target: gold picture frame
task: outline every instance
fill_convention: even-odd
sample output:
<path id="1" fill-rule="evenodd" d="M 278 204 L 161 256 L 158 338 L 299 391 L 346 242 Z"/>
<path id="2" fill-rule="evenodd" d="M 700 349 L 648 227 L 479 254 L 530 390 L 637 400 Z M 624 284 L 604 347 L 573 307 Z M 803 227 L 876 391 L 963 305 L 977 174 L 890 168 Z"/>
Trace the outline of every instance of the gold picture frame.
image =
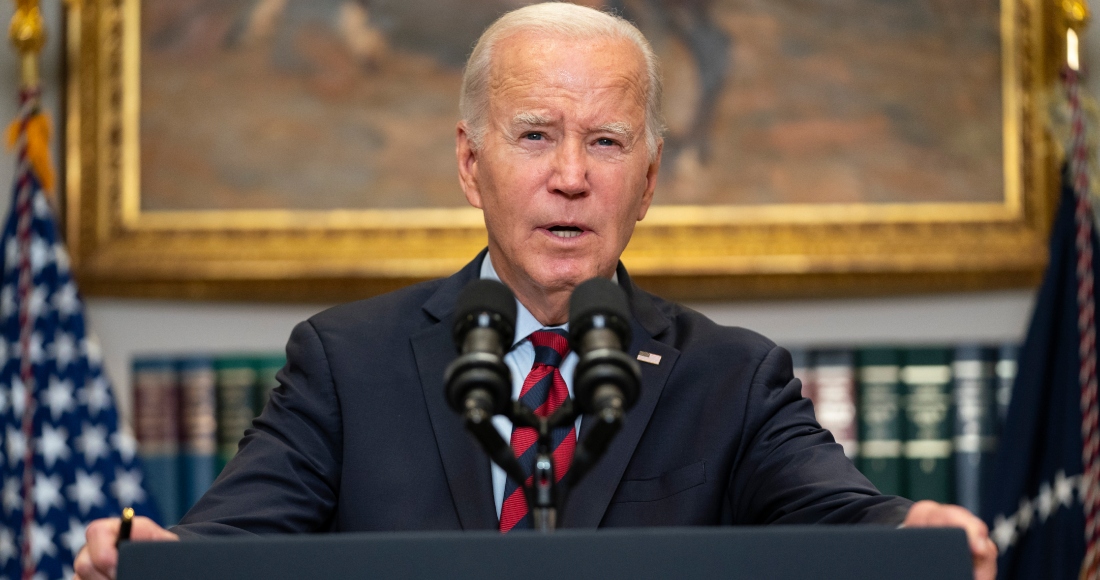
<path id="1" fill-rule="evenodd" d="M 140 297 L 330 302 L 364 297 L 456 271 L 484 246 L 486 238 L 479 211 L 471 209 L 142 211 L 139 174 L 140 0 L 85 0 L 68 4 L 66 23 L 66 82 L 63 207 L 65 231 L 75 272 L 86 294 Z M 1001 30 L 1004 126 L 1004 200 L 997 203 L 911 203 L 655 207 L 639 226 L 622 260 L 642 286 L 680 300 L 734 299 L 756 297 L 854 295 L 1011 287 L 1036 284 L 1047 259 L 1047 237 L 1058 187 L 1057 160 L 1046 123 L 1047 90 L 1055 84 L 1065 33 L 1053 1 L 1001 0 Z"/>

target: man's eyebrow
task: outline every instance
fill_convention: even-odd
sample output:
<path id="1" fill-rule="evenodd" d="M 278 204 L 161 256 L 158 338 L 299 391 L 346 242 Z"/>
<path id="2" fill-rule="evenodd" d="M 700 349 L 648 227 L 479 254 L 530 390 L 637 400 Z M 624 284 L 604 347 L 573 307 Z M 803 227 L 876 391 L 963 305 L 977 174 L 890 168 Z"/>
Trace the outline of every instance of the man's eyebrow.
<path id="1" fill-rule="evenodd" d="M 607 123 L 596 128 L 597 132 L 606 132 L 625 138 L 630 138 L 633 134 L 633 130 L 630 124 L 620 121 Z"/>
<path id="2" fill-rule="evenodd" d="M 549 117 L 533 112 L 519 112 L 513 118 L 513 125 L 545 126 L 551 124 Z"/>

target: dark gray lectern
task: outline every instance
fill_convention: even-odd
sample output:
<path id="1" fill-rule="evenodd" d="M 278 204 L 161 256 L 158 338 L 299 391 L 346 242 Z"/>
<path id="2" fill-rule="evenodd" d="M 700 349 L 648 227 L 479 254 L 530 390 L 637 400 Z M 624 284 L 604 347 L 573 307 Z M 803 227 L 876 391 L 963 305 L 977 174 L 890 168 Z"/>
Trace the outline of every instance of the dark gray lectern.
<path id="1" fill-rule="evenodd" d="M 312 578 L 343 579 L 439 578 L 481 580 L 496 578 L 524 580 L 606 580 L 647 578 L 742 579 L 948 579 L 969 580 L 973 575 L 964 531 L 957 529 L 892 529 L 874 526 L 778 526 L 769 528 L 662 528 L 623 530 L 560 530 L 552 534 L 479 532 L 459 533 L 381 533 L 259 537 L 162 543 L 125 543 L 121 548 L 118 580 L 226 579 L 239 580 L 257 579 L 272 580 Z"/>

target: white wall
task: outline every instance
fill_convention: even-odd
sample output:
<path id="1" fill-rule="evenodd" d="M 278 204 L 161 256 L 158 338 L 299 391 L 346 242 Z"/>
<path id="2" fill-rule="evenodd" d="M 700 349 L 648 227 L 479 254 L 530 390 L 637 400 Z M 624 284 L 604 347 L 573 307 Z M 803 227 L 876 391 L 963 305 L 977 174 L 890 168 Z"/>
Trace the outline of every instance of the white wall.
<path id="1" fill-rule="evenodd" d="M 691 305 L 722 323 L 749 327 L 785 345 L 857 344 L 873 342 L 918 343 L 1021 340 L 1033 302 L 1032 290 L 1004 291 L 862 299 L 730 302 Z M 129 385 L 129 362 L 134 354 L 172 352 L 268 351 L 281 350 L 293 325 L 325 305 L 281 305 L 135 300 L 95 298 L 88 301 L 89 324 L 103 345 L 108 372 L 118 386 Z M 43 2 L 51 36 L 43 62 L 46 91 L 45 101 L 58 120 L 60 1 Z M 0 121 L 16 116 L 18 61 L 9 49 L 0 52 Z M 8 153 L 0 159 L 0 204 L 7 208 L 14 161 Z M 1086 62 L 1100 62 L 1100 30 L 1096 26 L 1088 34 Z M 117 388 L 120 406 L 126 412 L 129 408 L 129 388 Z M 0 23 L 9 21 L 13 3 L 0 3 Z M 1091 94 L 1100 96 L 1100 78 L 1093 76 L 1089 85 Z"/>

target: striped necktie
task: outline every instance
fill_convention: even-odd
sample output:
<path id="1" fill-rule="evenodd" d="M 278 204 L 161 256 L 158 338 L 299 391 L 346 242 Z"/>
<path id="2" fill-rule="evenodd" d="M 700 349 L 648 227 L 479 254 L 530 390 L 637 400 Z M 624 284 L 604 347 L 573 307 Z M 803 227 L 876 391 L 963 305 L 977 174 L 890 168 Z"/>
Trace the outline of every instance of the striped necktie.
<path id="1" fill-rule="evenodd" d="M 529 336 L 535 350 L 534 363 L 522 386 L 519 401 L 540 417 L 547 417 L 557 410 L 568 397 L 568 390 L 558 367 L 570 351 L 566 332 L 562 330 L 539 330 Z M 532 519 L 522 489 L 510 477 L 506 482 L 500 518 L 500 530 L 503 534 L 514 529 L 532 529 Z M 575 426 L 570 425 L 555 428 L 552 433 L 552 450 L 556 478 L 559 482 L 570 466 L 576 444 Z M 519 462 L 527 476 L 527 484 L 531 484 L 537 450 L 537 433 L 533 427 L 512 428 L 511 445 Z"/>

